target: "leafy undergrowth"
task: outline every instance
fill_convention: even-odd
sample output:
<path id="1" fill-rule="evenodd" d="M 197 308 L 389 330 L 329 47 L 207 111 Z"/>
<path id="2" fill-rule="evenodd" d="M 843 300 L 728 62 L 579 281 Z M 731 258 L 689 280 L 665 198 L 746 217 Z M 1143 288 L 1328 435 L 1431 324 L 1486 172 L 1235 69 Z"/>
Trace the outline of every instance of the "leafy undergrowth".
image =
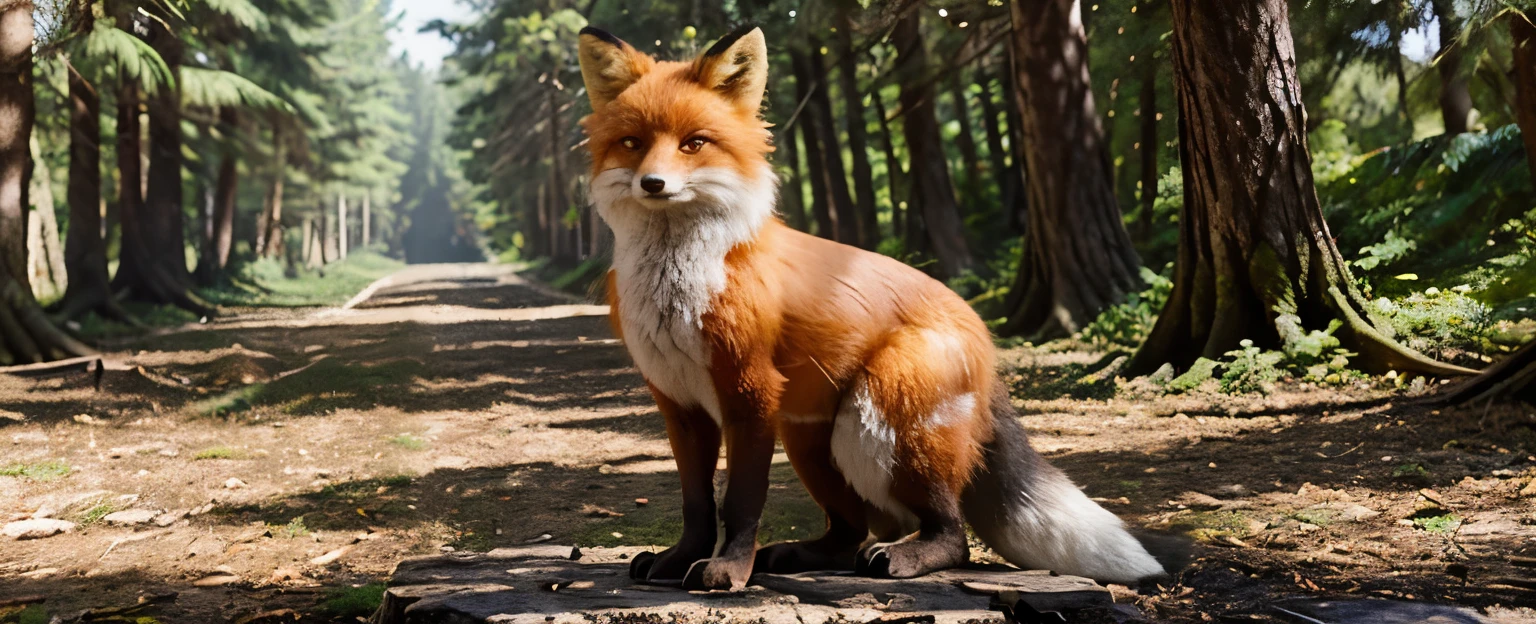
<path id="1" fill-rule="evenodd" d="M 1442 288 L 1466 286 L 1462 293 L 1488 306 L 1491 319 L 1512 319 L 1530 316 L 1536 305 L 1536 272 L 1530 264 L 1536 248 L 1536 193 L 1532 186 L 1518 127 L 1511 125 L 1490 132 L 1468 133 L 1452 138 L 1436 137 L 1355 157 L 1353 167 L 1320 183 L 1319 194 L 1338 246 L 1375 296 L 1401 300 L 1436 284 Z"/>

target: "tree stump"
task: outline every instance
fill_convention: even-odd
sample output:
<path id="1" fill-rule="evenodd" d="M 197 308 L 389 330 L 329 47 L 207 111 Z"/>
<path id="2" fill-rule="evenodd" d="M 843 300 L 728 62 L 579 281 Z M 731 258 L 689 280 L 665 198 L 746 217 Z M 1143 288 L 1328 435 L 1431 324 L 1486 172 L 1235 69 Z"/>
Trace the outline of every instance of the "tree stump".
<path id="1" fill-rule="evenodd" d="M 1085 578 L 996 566 L 949 570 L 916 579 L 875 579 L 842 574 L 755 575 L 746 590 L 739 592 L 692 592 L 673 587 L 635 584 L 628 576 L 628 560 L 618 558 L 618 551 L 595 552 L 593 557 L 566 546 L 536 546 L 493 550 L 483 554 L 427 556 L 402 560 L 392 575 L 380 608 L 369 621 L 375 624 L 470 623 L 585 624 L 589 622 L 762 622 L 766 624 L 809 624 L 825 622 L 919 622 L 936 624 L 975 621 L 1003 621 L 1005 612 L 1033 622 L 1029 616 L 1050 613 L 1053 622 L 1123 622 L 1138 618 L 1133 608 L 1115 605 L 1108 590 Z"/>

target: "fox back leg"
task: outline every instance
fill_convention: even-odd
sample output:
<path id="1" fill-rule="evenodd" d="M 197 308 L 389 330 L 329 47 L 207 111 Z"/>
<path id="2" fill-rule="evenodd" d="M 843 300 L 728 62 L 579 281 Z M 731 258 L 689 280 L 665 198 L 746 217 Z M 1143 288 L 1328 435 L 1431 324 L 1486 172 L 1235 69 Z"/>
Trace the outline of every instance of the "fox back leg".
<path id="1" fill-rule="evenodd" d="M 837 411 L 838 394 L 818 369 L 791 370 L 777 421 L 779 435 L 791 464 L 812 498 L 823 508 L 827 517 L 827 530 L 821 537 L 811 540 L 773 544 L 759 550 L 755 569 L 762 572 L 791 573 L 819 570 L 854 570 L 856 553 L 866 540 L 869 532 L 865 520 L 865 505 L 832 462 L 831 441 L 834 417 Z"/>
<path id="2" fill-rule="evenodd" d="M 945 330 L 905 329 L 894 333 L 866 362 L 865 368 L 843 399 L 836 418 L 831 444 L 834 461 L 858 494 L 900 526 L 917 526 L 917 532 L 893 543 L 878 543 L 861 551 L 857 568 L 874 576 L 912 577 L 965 563 L 969 559 L 959 495 L 981 456 L 977 440 L 989 433 L 982 398 L 975 389 L 990 378 L 991 369 L 965 347 L 966 342 Z"/>

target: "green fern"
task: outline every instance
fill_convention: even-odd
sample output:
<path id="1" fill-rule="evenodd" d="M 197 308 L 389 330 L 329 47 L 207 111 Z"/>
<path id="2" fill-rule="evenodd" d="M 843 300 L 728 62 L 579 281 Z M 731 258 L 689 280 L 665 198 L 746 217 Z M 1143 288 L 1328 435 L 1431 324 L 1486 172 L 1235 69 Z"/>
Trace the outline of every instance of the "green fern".
<path id="1" fill-rule="evenodd" d="M 248 79 L 230 72 L 184 66 L 180 68 L 182 84 L 182 99 L 185 104 L 208 107 L 244 105 L 259 108 L 277 109 L 291 113 L 294 109 L 286 100 L 264 89 Z"/>
<path id="2" fill-rule="evenodd" d="M 136 36 L 108 25 L 105 21 L 98 21 L 92 32 L 85 38 L 84 45 L 86 55 L 115 65 L 123 76 L 139 81 L 146 92 L 153 93 L 162 85 L 175 85 L 175 77 L 169 66 L 151 46 Z"/>

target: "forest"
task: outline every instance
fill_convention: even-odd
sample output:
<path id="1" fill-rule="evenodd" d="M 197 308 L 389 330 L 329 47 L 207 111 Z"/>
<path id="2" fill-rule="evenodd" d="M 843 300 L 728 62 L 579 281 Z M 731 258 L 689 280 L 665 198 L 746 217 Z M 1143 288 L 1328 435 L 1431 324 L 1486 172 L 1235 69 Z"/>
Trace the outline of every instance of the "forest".
<path id="1" fill-rule="evenodd" d="M 616 560 L 677 539 L 677 496 L 667 437 L 645 385 L 601 316 L 615 237 L 591 203 L 583 117 L 592 112 L 578 62 L 579 31 L 593 25 L 662 60 L 689 60 L 744 23 L 762 28 L 771 58 L 763 116 L 771 131 L 779 217 L 788 227 L 901 260 L 958 292 L 994 331 L 1002 373 L 1038 449 L 1126 523 L 1193 542 L 1189 565 L 1158 586 L 1112 590 L 1147 621 L 1336 621 L 1319 611 L 1273 611 L 1272 600 L 1373 597 L 1383 604 L 1432 604 L 1495 623 L 1536 617 L 1536 411 L 1536 2 L 1512 0 L 444 0 L 469 16 L 406 21 L 430 3 L 404 0 L 0 0 L 0 431 L 12 440 L 0 461 L 0 624 L 145 616 L 154 621 L 357 621 L 379 608 L 392 567 L 406 555 L 482 552 L 551 540 Z M 823 520 L 787 465 L 777 464 L 761 541 L 808 538 Z M 450 47 L 440 60 L 398 46 L 405 34 L 435 37 Z"/>

